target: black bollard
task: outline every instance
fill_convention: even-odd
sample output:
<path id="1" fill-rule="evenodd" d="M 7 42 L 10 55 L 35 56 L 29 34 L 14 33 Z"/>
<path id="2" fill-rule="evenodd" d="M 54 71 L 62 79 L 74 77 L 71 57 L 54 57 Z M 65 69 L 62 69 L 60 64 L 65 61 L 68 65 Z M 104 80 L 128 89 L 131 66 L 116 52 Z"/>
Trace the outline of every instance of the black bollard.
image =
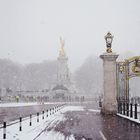
<path id="1" fill-rule="evenodd" d="M 47 112 L 45 113 L 47 113 L 46 117 L 48 117 L 48 109 Z"/>
<path id="2" fill-rule="evenodd" d="M 37 113 L 37 122 L 39 122 L 39 113 Z"/>
<path id="3" fill-rule="evenodd" d="M 44 111 L 42 111 L 42 119 L 44 119 Z"/>
<path id="4" fill-rule="evenodd" d="M 135 104 L 135 119 L 137 119 L 137 104 Z"/>
<path id="5" fill-rule="evenodd" d="M 32 123 L 32 115 L 30 113 L 30 124 L 29 124 L 31 127 Z"/>
<path id="6" fill-rule="evenodd" d="M 6 139 L 6 122 L 3 122 L 3 139 Z"/>
<path id="7" fill-rule="evenodd" d="M 55 106 L 54 108 L 54 114 L 55 112 Z"/>
<path id="8" fill-rule="evenodd" d="M 22 131 L 22 117 L 19 118 L 20 122 L 19 131 Z"/>
<path id="9" fill-rule="evenodd" d="M 51 114 L 51 108 L 50 110 L 50 116 Z"/>
<path id="10" fill-rule="evenodd" d="M 132 119 L 133 115 L 133 106 L 131 102 L 130 107 L 130 116 Z"/>

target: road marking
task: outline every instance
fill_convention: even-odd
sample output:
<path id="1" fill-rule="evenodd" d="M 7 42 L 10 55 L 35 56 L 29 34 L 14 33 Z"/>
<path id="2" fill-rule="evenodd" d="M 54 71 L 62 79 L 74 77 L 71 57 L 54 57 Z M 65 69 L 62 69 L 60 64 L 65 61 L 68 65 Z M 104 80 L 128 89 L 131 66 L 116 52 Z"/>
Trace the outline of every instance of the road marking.
<path id="1" fill-rule="evenodd" d="M 107 139 L 104 135 L 102 131 L 99 131 L 100 134 L 103 140 L 107 140 Z"/>

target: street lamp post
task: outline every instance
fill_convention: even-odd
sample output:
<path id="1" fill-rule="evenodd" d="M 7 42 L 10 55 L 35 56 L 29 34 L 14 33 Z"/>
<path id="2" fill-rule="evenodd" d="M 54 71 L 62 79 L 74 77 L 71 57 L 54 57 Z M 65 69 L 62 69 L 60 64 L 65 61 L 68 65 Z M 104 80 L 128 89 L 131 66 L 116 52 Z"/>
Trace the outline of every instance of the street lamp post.
<path id="1" fill-rule="evenodd" d="M 113 38 L 112 34 L 111 34 L 109 31 L 105 37 L 106 45 L 107 49 L 106 50 L 107 53 L 112 53 L 112 49 L 111 49 Z"/>

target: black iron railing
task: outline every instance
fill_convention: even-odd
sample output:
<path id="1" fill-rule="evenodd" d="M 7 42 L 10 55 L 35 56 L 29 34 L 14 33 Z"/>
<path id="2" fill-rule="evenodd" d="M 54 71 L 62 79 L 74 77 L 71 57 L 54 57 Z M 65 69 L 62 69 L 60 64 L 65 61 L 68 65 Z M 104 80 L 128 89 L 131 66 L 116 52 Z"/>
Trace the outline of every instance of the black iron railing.
<path id="1" fill-rule="evenodd" d="M 118 102 L 118 113 L 122 115 L 126 116 L 133 119 L 140 121 L 140 104 L 136 103 L 122 102 Z"/>

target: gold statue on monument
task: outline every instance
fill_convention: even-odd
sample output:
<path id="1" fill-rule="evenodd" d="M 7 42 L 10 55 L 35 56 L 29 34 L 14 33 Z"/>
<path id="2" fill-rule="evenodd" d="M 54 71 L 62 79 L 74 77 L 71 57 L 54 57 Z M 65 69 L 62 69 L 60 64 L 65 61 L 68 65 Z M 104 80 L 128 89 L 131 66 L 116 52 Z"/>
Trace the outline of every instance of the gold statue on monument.
<path id="1" fill-rule="evenodd" d="M 65 56 L 64 46 L 65 44 L 64 40 L 60 37 L 60 43 L 61 47 L 59 51 L 59 56 L 62 56 L 60 57 Z"/>

